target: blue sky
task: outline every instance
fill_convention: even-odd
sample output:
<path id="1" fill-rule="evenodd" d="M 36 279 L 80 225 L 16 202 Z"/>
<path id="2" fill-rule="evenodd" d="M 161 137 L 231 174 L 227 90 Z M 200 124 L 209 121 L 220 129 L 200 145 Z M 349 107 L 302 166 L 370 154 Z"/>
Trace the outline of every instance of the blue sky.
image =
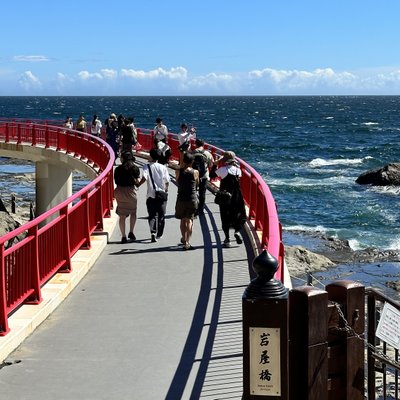
<path id="1" fill-rule="evenodd" d="M 15 3 L 9 1 L 2 5 L 2 17 L 0 43 L 0 95 L 253 95 L 400 94 L 400 0 L 340 0 L 330 1 L 318 0 L 205 0 L 193 2 L 176 0 L 122 1 L 40 1 L 23 0 Z"/>

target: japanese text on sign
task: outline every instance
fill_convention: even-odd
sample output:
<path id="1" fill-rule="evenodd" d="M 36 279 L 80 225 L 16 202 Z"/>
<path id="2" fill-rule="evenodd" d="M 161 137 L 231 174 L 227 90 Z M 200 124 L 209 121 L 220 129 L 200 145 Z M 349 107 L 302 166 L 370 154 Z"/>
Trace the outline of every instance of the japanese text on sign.
<path id="1" fill-rule="evenodd" d="M 277 396 L 281 395 L 281 371 L 280 348 L 280 328 L 258 328 L 250 327 L 250 333 L 249 337 L 250 341 L 250 392 L 252 395 Z"/>

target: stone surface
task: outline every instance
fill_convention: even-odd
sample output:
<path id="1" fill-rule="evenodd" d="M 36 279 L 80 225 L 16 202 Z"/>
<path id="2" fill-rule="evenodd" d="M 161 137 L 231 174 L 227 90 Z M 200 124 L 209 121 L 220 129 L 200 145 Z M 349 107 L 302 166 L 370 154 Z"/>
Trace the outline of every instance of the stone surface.
<path id="1" fill-rule="evenodd" d="M 315 253 L 301 246 L 285 246 L 285 261 L 288 267 L 289 271 L 292 276 L 296 276 L 303 275 L 309 271 L 312 272 L 325 270 L 330 267 L 332 267 L 336 264 L 328 258 L 323 255 Z"/>
<path id="2" fill-rule="evenodd" d="M 391 163 L 383 167 L 370 170 L 363 173 L 356 179 L 356 183 L 361 184 L 369 184 L 379 186 L 396 185 L 400 185 L 400 163 Z"/>

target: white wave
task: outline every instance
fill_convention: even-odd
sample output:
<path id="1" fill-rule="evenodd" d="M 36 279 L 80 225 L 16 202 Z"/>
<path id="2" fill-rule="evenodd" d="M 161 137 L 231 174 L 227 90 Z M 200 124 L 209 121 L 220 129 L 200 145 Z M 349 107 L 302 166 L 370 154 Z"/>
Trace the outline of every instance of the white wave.
<path id="1" fill-rule="evenodd" d="M 291 226 L 285 227 L 283 228 L 287 231 L 296 231 L 313 232 L 324 233 L 328 232 L 328 229 L 323 226 L 316 226 L 312 227 L 303 225 L 293 225 Z"/>
<path id="2" fill-rule="evenodd" d="M 390 242 L 389 247 L 388 245 L 388 250 L 396 250 L 396 251 L 400 250 L 400 237 L 397 237 L 397 238 Z"/>
<path id="3" fill-rule="evenodd" d="M 361 125 L 366 126 L 375 126 L 380 124 L 376 122 L 364 122 L 366 123 L 361 123 Z"/>
<path id="4" fill-rule="evenodd" d="M 335 118 L 333 116 L 329 116 L 324 118 L 326 120 L 331 120 Z"/>
<path id="5" fill-rule="evenodd" d="M 349 159 L 327 159 L 317 158 L 312 160 L 309 164 L 311 167 L 316 168 L 324 166 L 341 165 L 352 165 L 361 164 L 366 160 L 371 158 L 373 157 L 368 156 L 363 158 Z"/>
<path id="6" fill-rule="evenodd" d="M 355 250 L 360 250 L 364 249 L 364 248 L 357 239 L 352 239 L 348 240 L 349 245 L 352 250 L 357 251 Z"/>
<path id="7" fill-rule="evenodd" d="M 367 189 L 370 191 L 372 191 L 377 193 L 393 195 L 400 195 L 400 186 L 372 186 Z"/>
<path id="8" fill-rule="evenodd" d="M 323 179 L 318 178 L 316 179 L 311 179 L 299 177 L 294 178 L 290 179 L 271 179 L 269 178 L 265 179 L 266 183 L 270 186 L 278 186 L 303 187 L 316 187 L 327 186 L 348 185 L 354 183 L 354 177 L 336 176 Z"/>

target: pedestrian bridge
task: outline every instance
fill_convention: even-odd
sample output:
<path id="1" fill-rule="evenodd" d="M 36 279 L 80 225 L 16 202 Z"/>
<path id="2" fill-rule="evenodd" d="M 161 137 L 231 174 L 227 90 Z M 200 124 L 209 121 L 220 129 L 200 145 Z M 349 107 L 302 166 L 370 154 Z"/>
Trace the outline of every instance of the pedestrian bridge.
<path id="1" fill-rule="evenodd" d="M 252 259 L 264 248 L 278 260 L 277 279 L 288 284 L 284 271 L 281 231 L 274 201 L 267 186 L 255 170 L 239 159 L 243 175 L 241 185 L 249 216 L 244 244 L 222 249 L 219 210 L 213 201 L 213 193 L 207 192 L 206 213 L 194 221 L 193 251 L 181 251 L 179 223 L 174 217 L 176 187 L 171 185 L 167 211 L 166 232 L 161 240 L 151 244 L 146 218 L 145 187 L 139 189 L 138 220 L 135 230 L 137 241 L 121 245 L 113 201 L 113 158 L 111 149 L 102 141 L 89 135 L 39 121 L 2 121 L 0 125 L 0 155 L 33 160 L 41 164 L 35 173 L 45 182 L 36 189 L 52 184 L 55 176 L 64 183 L 70 181 L 70 169 L 80 169 L 94 180 L 76 194 L 61 189 L 54 193 L 37 194 L 44 209 L 38 217 L 0 239 L 0 270 L 1 294 L 0 317 L 0 379 L 2 393 L 9 398 L 73 399 L 77 397 L 84 399 L 189 399 L 242 398 L 242 295 L 250 280 Z M 139 130 L 138 163 L 145 162 L 146 154 L 153 142 L 151 131 Z M 172 135 L 169 142 L 174 153 L 178 155 L 176 138 Z M 208 144 L 207 148 L 216 156 L 224 151 Z"/>

